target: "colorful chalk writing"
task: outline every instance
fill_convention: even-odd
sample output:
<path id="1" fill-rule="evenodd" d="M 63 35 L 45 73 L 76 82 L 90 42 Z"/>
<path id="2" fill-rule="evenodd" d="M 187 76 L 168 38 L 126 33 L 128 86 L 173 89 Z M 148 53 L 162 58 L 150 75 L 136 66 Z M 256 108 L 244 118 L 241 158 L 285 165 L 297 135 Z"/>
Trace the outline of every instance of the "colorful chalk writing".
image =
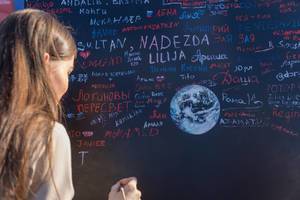
<path id="1" fill-rule="evenodd" d="M 77 188 L 85 184 L 93 185 L 90 193 L 79 188 L 78 199 L 107 199 L 106 190 L 99 190 L 100 180 L 115 180 L 114 176 L 141 175 L 145 184 L 145 199 L 165 200 L 190 199 L 270 199 L 274 200 L 291 199 L 300 199 L 299 190 L 292 191 L 293 186 L 285 185 L 275 186 L 271 183 L 293 183 L 291 176 L 282 182 L 283 173 L 278 163 L 293 163 L 299 167 L 298 156 L 293 161 L 285 159 L 283 151 L 294 152 L 299 155 L 300 151 L 287 149 L 291 144 L 281 145 L 281 140 L 292 141 L 299 146 L 300 94 L 300 2 L 293 0 L 115 0 L 26 0 L 25 7 L 38 8 L 57 15 L 59 19 L 72 26 L 78 51 L 75 71 L 69 76 L 70 88 L 64 100 L 69 135 L 73 144 L 75 172 L 78 181 Z M 280 178 L 272 180 L 264 175 L 264 184 L 259 179 L 262 174 L 279 174 Z M 271 190 L 257 189 L 254 185 L 266 185 Z M 245 195 L 237 196 L 236 189 L 243 191 Z M 188 184 L 189 191 L 182 187 L 183 182 Z M 300 176 L 292 176 L 299 179 L 293 181 L 299 185 Z M 88 172 L 91 167 L 95 177 Z M 91 183 L 83 183 L 83 180 L 91 180 Z M 277 164 L 276 171 L 270 171 Z M 117 174 L 118 169 L 125 174 Z M 280 165 L 283 169 L 287 165 Z"/>

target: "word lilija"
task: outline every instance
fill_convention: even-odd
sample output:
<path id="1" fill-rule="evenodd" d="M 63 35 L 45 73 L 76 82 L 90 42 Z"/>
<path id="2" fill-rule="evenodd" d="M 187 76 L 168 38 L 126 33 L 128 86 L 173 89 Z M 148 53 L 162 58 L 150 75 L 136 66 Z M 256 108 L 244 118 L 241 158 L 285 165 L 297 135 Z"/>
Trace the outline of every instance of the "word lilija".
<path id="1" fill-rule="evenodd" d="M 186 55 L 182 48 L 197 47 L 203 45 L 209 46 L 210 43 L 207 35 L 206 34 L 201 37 L 197 35 L 175 35 L 171 36 L 161 35 L 159 38 L 155 35 L 150 37 L 149 35 L 141 36 L 140 40 L 140 44 L 139 49 L 146 49 L 155 51 L 157 52 L 150 52 L 148 57 L 149 59 L 149 64 L 159 64 L 159 63 L 163 64 L 169 62 L 179 61 L 186 60 Z"/>

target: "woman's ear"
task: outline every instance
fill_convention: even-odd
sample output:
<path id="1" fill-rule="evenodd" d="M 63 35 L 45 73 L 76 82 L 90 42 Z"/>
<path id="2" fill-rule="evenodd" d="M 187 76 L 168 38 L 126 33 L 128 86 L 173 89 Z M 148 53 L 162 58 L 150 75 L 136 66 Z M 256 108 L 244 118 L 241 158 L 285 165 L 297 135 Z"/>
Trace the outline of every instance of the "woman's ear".
<path id="1" fill-rule="evenodd" d="M 48 65 L 50 61 L 50 57 L 49 53 L 44 53 L 44 62 L 47 66 Z"/>

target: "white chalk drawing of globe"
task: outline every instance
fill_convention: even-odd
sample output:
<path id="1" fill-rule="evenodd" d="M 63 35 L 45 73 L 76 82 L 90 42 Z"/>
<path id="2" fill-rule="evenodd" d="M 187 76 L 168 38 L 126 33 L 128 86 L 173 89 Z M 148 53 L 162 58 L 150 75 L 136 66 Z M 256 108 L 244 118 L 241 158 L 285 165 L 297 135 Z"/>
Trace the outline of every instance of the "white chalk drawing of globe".
<path id="1" fill-rule="evenodd" d="M 209 89 L 203 86 L 197 85 L 189 85 L 179 90 L 174 96 L 171 101 L 170 106 L 170 113 L 171 117 L 175 123 L 178 128 L 187 133 L 195 135 L 199 135 L 207 132 L 213 128 L 217 124 L 220 114 L 220 104 L 218 99 L 214 93 Z"/>

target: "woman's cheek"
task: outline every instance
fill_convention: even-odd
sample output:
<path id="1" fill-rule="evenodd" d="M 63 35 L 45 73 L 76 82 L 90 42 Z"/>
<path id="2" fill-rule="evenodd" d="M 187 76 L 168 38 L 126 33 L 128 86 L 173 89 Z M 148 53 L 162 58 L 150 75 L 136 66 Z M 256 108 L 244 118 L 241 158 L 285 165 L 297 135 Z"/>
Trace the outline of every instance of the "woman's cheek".
<path id="1" fill-rule="evenodd" d="M 61 81 L 61 96 L 63 96 L 66 92 L 68 88 L 68 73 L 64 72 L 63 76 L 61 76 L 62 80 Z"/>
<path id="2" fill-rule="evenodd" d="M 69 77 L 67 72 L 65 80 L 65 92 L 63 93 L 66 93 L 68 89 L 69 85 Z"/>
<path id="3" fill-rule="evenodd" d="M 54 81 L 53 82 L 54 86 L 55 85 L 54 89 L 57 97 L 59 101 L 63 95 L 64 95 L 68 88 L 68 77 L 67 73 L 66 73 L 63 71 L 58 71 L 60 72 L 56 74 L 56 77 Z"/>

